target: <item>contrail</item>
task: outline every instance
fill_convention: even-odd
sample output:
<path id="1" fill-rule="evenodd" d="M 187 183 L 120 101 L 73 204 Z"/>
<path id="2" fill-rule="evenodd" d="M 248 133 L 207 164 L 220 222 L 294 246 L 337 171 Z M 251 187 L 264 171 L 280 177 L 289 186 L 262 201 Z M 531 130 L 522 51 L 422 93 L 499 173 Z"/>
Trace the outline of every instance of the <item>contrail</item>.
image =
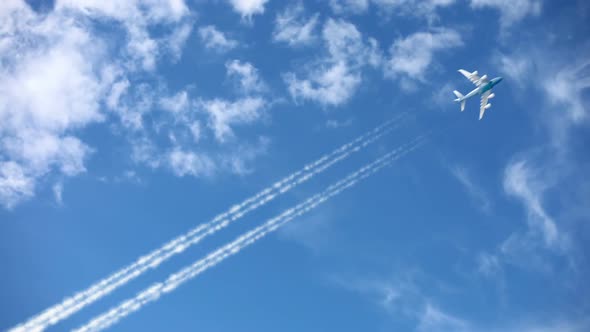
<path id="1" fill-rule="evenodd" d="M 125 301 L 103 314 L 96 317 L 83 326 L 72 332 L 94 332 L 106 329 L 132 313 L 137 311 L 147 304 L 157 300 L 161 295 L 171 292 L 181 285 L 220 263 L 227 258 L 236 254 L 246 247 L 252 244 L 295 218 L 304 214 L 336 195 L 349 188 L 406 154 L 419 147 L 426 137 L 422 136 L 407 144 L 386 154 L 332 185 L 322 192 L 313 196 L 253 229 L 240 236 L 233 241 L 212 252 L 205 257 L 171 275 L 163 282 L 159 282 L 152 285 L 132 298 Z"/>
<path id="2" fill-rule="evenodd" d="M 11 329 L 10 332 L 34 331 L 41 331 L 65 319 L 105 296 L 151 269 L 158 267 L 161 263 L 182 252 L 187 248 L 199 242 L 205 237 L 212 234 L 226 227 L 246 214 L 266 204 L 282 194 L 303 183 L 354 153 L 359 151 L 395 129 L 398 122 L 406 116 L 405 113 L 387 121 L 383 124 L 347 143 L 280 180 L 240 203 L 231 207 L 208 222 L 201 224 L 166 243 L 157 249 L 139 258 L 131 264 L 119 270 L 82 291 L 45 310 L 37 315 Z"/>

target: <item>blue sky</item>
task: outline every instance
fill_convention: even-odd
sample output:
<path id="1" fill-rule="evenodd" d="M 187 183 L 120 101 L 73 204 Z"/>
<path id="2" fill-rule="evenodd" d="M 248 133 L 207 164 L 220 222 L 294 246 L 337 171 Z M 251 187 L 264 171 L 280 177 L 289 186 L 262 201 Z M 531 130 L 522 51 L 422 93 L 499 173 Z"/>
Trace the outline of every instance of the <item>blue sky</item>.
<path id="1" fill-rule="evenodd" d="M 267 0 L 69 1 L 8 1 L 0 3 L 0 267 L 0 328 L 11 329 L 90 286 L 330 152 L 394 118 L 390 131 L 268 202 L 193 245 L 187 247 L 100 298 L 46 326 L 48 331 L 74 330 L 153 285 L 161 285 L 170 276 L 396 148 L 406 152 L 373 174 L 168 292 L 164 292 L 108 328 L 113 331 L 303 331 L 590 331 L 589 271 L 590 207 L 588 104 L 590 97 L 590 5 L 584 1 L 498 0 L 316 0 L 285 2 Z M 474 86 L 456 71 L 461 68 L 504 78 L 483 120 L 477 121 L 479 100 L 469 100 L 461 113 L 451 91 L 469 92 Z M 405 144 L 425 135 L 425 142 L 409 152 Z"/>

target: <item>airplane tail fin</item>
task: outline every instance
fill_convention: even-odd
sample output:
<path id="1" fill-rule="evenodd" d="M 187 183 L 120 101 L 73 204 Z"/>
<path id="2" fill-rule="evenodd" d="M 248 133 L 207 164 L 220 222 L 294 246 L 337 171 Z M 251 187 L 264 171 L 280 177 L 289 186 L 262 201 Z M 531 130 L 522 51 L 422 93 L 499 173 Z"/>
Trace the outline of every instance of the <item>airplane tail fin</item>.
<path id="1" fill-rule="evenodd" d="M 465 101 L 464 97 L 459 91 L 455 90 L 453 92 L 457 98 L 454 101 L 460 102 L 461 104 L 461 111 L 464 111 L 465 107 Z"/>

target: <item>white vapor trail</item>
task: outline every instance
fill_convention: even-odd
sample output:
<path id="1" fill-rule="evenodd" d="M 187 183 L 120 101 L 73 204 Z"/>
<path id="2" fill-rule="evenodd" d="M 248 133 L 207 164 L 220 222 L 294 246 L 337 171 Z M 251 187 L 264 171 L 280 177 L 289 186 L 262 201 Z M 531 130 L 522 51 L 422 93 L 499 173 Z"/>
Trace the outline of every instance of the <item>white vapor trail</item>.
<path id="1" fill-rule="evenodd" d="M 148 303 L 158 300 L 161 295 L 171 292 L 181 285 L 220 263 L 227 258 L 237 253 L 293 219 L 306 213 L 336 195 L 347 189 L 420 146 L 426 137 L 422 136 L 407 144 L 386 154 L 349 175 L 343 179 L 332 185 L 322 192 L 314 195 L 296 206 L 288 209 L 279 215 L 267 221 L 263 224 L 245 233 L 229 243 L 212 252 L 203 258 L 171 275 L 164 281 L 153 284 L 138 294 L 106 312 L 94 318 L 85 325 L 72 332 L 94 332 L 106 329 L 132 313 L 139 310 Z"/>
<path id="2" fill-rule="evenodd" d="M 390 120 L 348 143 L 323 156 L 299 170 L 287 176 L 240 203 L 231 207 L 208 222 L 201 224 L 168 242 L 144 256 L 139 257 L 136 261 L 68 298 L 9 330 L 9 332 L 41 331 L 65 319 L 105 296 L 151 269 L 158 267 L 161 263 L 182 252 L 187 248 L 199 242 L 204 238 L 226 227 L 231 223 L 239 219 L 248 213 L 266 204 L 282 194 L 307 181 L 313 177 L 377 140 L 396 128 L 396 124 L 406 115 L 405 113 Z"/>

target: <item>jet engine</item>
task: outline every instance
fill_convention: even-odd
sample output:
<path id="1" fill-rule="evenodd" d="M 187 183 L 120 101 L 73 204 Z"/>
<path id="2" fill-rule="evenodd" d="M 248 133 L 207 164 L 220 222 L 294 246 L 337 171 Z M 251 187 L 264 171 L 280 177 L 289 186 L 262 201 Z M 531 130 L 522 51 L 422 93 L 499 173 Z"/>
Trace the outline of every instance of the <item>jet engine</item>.
<path id="1" fill-rule="evenodd" d="M 487 79 L 487 75 L 483 75 L 480 79 L 481 82 L 485 81 Z"/>
<path id="2" fill-rule="evenodd" d="M 495 95 L 496 94 L 492 93 L 488 96 L 488 99 L 492 99 Z"/>
<path id="3" fill-rule="evenodd" d="M 490 103 L 489 103 L 483 108 L 488 109 L 493 105 Z"/>

